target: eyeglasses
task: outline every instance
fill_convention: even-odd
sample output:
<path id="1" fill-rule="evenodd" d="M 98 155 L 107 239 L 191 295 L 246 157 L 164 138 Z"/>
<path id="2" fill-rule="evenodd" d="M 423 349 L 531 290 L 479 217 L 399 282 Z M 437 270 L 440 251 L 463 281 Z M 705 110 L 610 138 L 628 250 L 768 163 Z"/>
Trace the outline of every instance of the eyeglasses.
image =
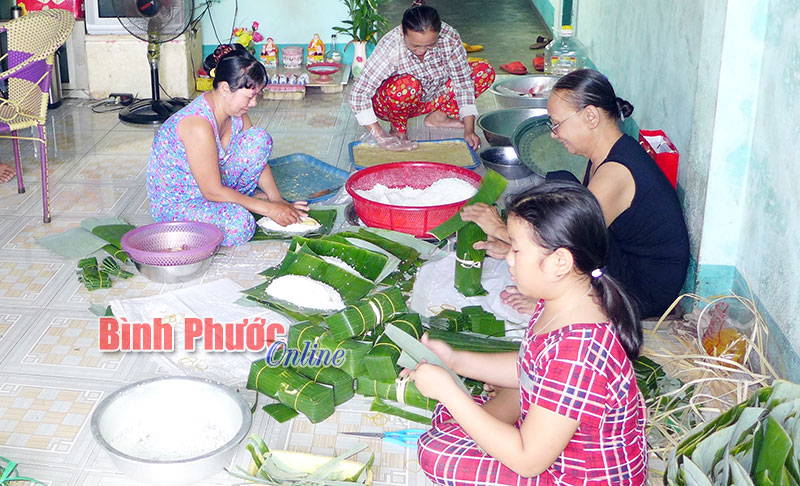
<path id="1" fill-rule="evenodd" d="M 547 120 L 546 125 L 554 135 L 557 135 L 557 131 L 560 126 L 568 120 L 574 116 L 582 111 L 585 107 L 576 111 L 560 122 L 555 124 L 552 123 L 552 120 Z"/>

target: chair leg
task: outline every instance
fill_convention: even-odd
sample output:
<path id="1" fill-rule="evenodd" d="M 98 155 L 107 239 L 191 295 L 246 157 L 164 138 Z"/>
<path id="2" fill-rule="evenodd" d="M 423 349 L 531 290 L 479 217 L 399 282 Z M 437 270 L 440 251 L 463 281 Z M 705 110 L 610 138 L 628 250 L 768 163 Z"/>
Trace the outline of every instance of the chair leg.
<path id="1" fill-rule="evenodd" d="M 15 161 L 16 175 L 18 186 L 18 193 L 24 193 L 25 191 L 23 179 L 22 175 L 21 162 L 19 143 L 18 137 L 17 139 L 18 133 L 16 130 L 11 132 L 11 135 L 16 138 L 12 138 L 14 153 Z"/>
<path id="2" fill-rule="evenodd" d="M 48 224 L 51 220 L 50 211 L 48 167 L 46 136 L 46 131 L 44 123 L 37 126 L 39 130 L 40 146 L 41 175 L 42 183 L 43 211 L 43 222 Z"/>

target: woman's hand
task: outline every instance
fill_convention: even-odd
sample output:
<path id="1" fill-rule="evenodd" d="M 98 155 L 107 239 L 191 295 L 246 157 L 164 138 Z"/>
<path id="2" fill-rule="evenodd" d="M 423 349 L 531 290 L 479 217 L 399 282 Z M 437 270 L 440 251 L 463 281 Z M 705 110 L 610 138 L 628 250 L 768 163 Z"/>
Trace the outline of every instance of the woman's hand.
<path id="1" fill-rule="evenodd" d="M 308 202 L 304 201 L 295 201 L 292 205 L 294 208 L 302 213 L 302 217 L 306 217 L 309 210 Z"/>
<path id="2" fill-rule="evenodd" d="M 516 311 L 520 313 L 529 315 L 533 313 L 538 302 L 537 299 L 521 294 L 516 286 L 509 286 L 504 290 L 502 291 L 500 295 L 503 302 L 511 307 Z"/>
<path id="3" fill-rule="evenodd" d="M 473 248 L 477 250 L 486 250 L 486 254 L 491 257 L 497 259 L 505 259 L 506 255 L 511 248 L 509 244 L 492 236 L 487 236 L 487 241 L 478 241 L 473 244 Z"/>
<path id="4" fill-rule="evenodd" d="M 479 136 L 472 131 L 465 130 L 464 138 L 467 143 L 473 150 L 479 150 L 481 143 Z"/>
<path id="5" fill-rule="evenodd" d="M 382 127 L 377 122 L 375 124 L 368 126 L 368 132 L 373 137 L 380 148 L 391 151 L 407 151 L 416 149 L 418 145 L 417 143 L 409 140 L 402 140 L 395 136 L 386 133 Z"/>
<path id="6" fill-rule="evenodd" d="M 461 211 L 461 217 L 463 221 L 470 221 L 475 223 L 488 235 L 506 241 L 509 239 L 505 222 L 501 219 L 499 213 L 495 207 L 484 203 L 475 203 L 465 206 Z"/>
<path id="7" fill-rule="evenodd" d="M 306 216 L 306 213 L 296 207 L 296 206 L 285 201 L 271 201 L 267 203 L 266 211 L 262 214 L 269 217 L 282 226 L 286 226 L 290 224 L 301 222 L 302 218 Z"/>

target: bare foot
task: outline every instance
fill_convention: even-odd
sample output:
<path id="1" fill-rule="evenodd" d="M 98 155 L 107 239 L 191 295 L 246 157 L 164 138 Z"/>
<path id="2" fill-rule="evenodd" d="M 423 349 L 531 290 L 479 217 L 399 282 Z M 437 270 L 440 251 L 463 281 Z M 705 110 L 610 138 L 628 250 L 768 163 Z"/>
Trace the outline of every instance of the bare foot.
<path id="1" fill-rule="evenodd" d="M 403 132 L 397 131 L 393 126 L 390 130 L 389 134 L 392 136 L 396 137 L 402 141 L 408 140 L 408 137 L 407 132 Z"/>
<path id="2" fill-rule="evenodd" d="M 16 174 L 15 168 L 9 165 L 10 164 L 0 163 L 0 183 L 4 183 L 12 179 Z"/>
<path id="3" fill-rule="evenodd" d="M 448 117 L 448 115 L 441 111 L 436 110 L 427 115 L 424 120 L 424 124 L 429 127 L 450 128 L 464 128 L 464 123 L 460 120 Z"/>

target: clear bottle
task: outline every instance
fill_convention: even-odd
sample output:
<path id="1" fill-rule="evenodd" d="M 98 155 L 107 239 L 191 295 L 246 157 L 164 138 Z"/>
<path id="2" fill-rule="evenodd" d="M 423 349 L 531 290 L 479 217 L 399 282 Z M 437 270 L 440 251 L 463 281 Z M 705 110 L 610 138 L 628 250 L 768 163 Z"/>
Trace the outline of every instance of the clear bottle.
<path id="1" fill-rule="evenodd" d="M 587 60 L 586 50 L 582 43 L 574 36 L 574 32 L 572 26 L 566 25 L 561 28 L 559 35 L 550 43 L 545 48 L 544 56 L 545 64 L 545 73 L 549 75 L 562 76 L 574 71 L 585 67 Z"/>
<path id="2" fill-rule="evenodd" d="M 337 50 L 337 37 L 335 33 L 331 37 L 331 47 L 329 57 L 330 60 L 334 62 L 341 62 L 342 58 L 342 54 Z"/>

